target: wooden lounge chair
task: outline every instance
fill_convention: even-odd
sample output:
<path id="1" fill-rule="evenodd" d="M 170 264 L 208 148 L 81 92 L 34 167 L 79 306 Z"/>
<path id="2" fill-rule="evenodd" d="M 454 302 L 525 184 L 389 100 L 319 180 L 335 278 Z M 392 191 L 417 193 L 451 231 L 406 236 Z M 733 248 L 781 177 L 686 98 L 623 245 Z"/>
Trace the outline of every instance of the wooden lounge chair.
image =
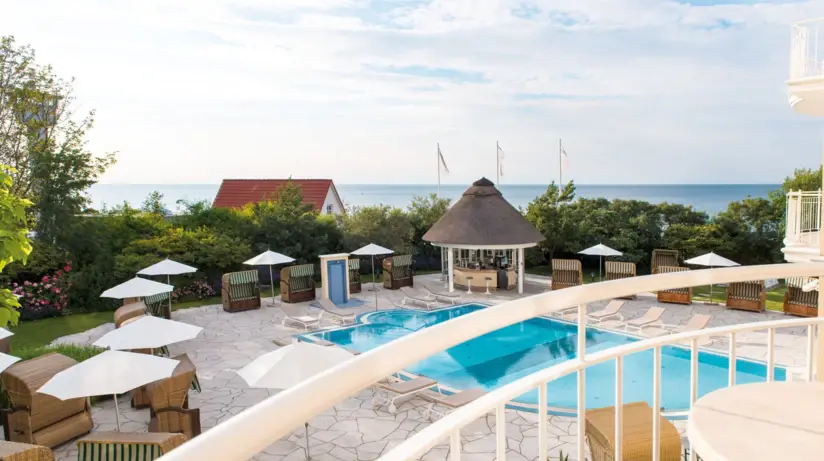
<path id="1" fill-rule="evenodd" d="M 636 264 L 631 262 L 607 261 L 605 263 L 605 280 L 607 281 L 624 279 L 636 276 Z M 629 295 L 620 299 L 636 299 L 636 295 Z"/>
<path id="2" fill-rule="evenodd" d="M 338 307 L 330 300 L 326 298 L 322 298 L 316 301 L 319 305 L 321 309 L 321 312 L 318 318 L 319 319 L 323 318 L 324 314 L 331 317 L 334 322 L 343 324 L 350 323 L 354 323 L 357 315 L 350 309 L 343 309 Z"/>
<path id="3" fill-rule="evenodd" d="M 679 252 L 676 250 L 654 249 L 652 253 L 651 262 L 651 273 L 655 274 L 659 273 L 658 269 L 663 266 L 678 267 L 679 265 Z"/>
<path id="4" fill-rule="evenodd" d="M 356 258 L 348 259 L 349 283 L 349 293 L 359 293 L 362 291 L 362 287 L 360 273 L 360 260 Z"/>
<path id="5" fill-rule="evenodd" d="M 167 319 L 171 319 L 171 310 L 169 302 L 170 292 L 156 294 L 155 295 L 144 297 L 143 300 L 146 306 L 146 313 L 153 316 Z"/>
<path id="6" fill-rule="evenodd" d="M 692 287 L 688 287 L 684 288 L 678 288 L 656 292 L 658 302 L 667 303 L 685 304 L 687 305 L 692 304 Z M 676 272 L 689 271 L 690 269 L 685 267 L 669 266 L 659 266 L 656 273 L 661 274 L 672 273 Z"/>
<path id="7" fill-rule="evenodd" d="M 397 255 L 384 258 L 382 263 L 383 273 L 383 280 L 384 288 L 392 290 L 396 290 L 402 287 L 414 287 L 412 264 L 412 255 Z"/>
<path id="8" fill-rule="evenodd" d="M 2 420 L 6 441 L 27 443 L 53 448 L 92 430 L 93 424 L 88 398 L 69 399 L 64 401 L 36 391 L 56 374 L 77 364 L 76 360 L 57 353 L 51 353 L 36 358 L 16 363 L 2 373 L 2 382 L 11 403 L 11 408 L 2 410 Z"/>
<path id="9" fill-rule="evenodd" d="M 423 285 L 424 289 L 432 296 L 438 301 L 447 302 L 453 305 L 462 302 L 461 293 L 451 293 L 432 290 L 429 286 Z"/>
<path id="10" fill-rule="evenodd" d="M 587 317 L 589 320 L 597 323 L 613 317 L 618 317 L 619 320 L 623 320 L 623 315 L 618 311 L 624 306 L 624 301 L 615 300 L 611 300 L 604 309 L 587 315 Z"/>
<path id="11" fill-rule="evenodd" d="M 260 289 L 259 282 L 259 275 L 257 270 L 250 270 L 246 271 L 232 272 L 223 275 L 221 293 L 223 310 L 227 312 L 238 312 L 247 310 L 258 309 L 261 307 Z"/>
<path id="12" fill-rule="evenodd" d="M 647 326 L 659 320 L 661 316 L 665 311 L 665 308 L 656 306 L 653 306 L 648 309 L 641 317 L 627 321 L 625 323 L 625 328 L 627 329 L 632 328 L 641 329 L 645 326 Z"/>
<path id="13" fill-rule="evenodd" d="M 783 310 L 785 314 L 807 317 L 817 317 L 819 290 L 803 292 L 803 287 L 813 279 L 809 277 L 792 277 L 786 279 L 787 290 L 784 296 Z"/>
<path id="14" fill-rule="evenodd" d="M 583 285 L 583 278 L 581 262 L 579 260 L 563 259 L 552 259 L 552 291 L 569 287 Z"/>
<path id="15" fill-rule="evenodd" d="M 161 457 L 186 442 L 188 439 L 185 434 L 177 433 L 96 432 L 77 440 L 78 455 L 77 459 L 83 461 L 102 461 L 111 460 L 124 461 L 129 460 L 152 461 Z"/>
<path id="16" fill-rule="evenodd" d="M 142 301 L 137 302 L 125 305 L 117 309 L 114 314 L 114 319 L 115 327 L 119 328 L 129 320 L 145 315 L 147 310 L 146 304 Z"/>
<path id="17" fill-rule="evenodd" d="M 373 400 L 373 409 L 388 404 L 388 409 L 390 413 L 398 412 L 395 403 L 398 399 L 411 396 L 432 387 L 437 386 L 437 381 L 424 377 L 419 377 L 409 380 L 405 380 L 391 381 L 379 382 L 375 384 L 377 391 Z"/>
<path id="18" fill-rule="evenodd" d="M 645 402 L 636 402 L 623 405 L 623 422 L 622 431 L 623 439 L 621 443 L 624 460 L 643 461 L 652 460 L 652 408 Z M 615 436 L 615 407 L 605 407 L 586 411 L 586 440 L 590 448 L 591 454 L 590 461 L 613 461 L 616 443 Z M 659 416 L 660 420 L 659 452 L 661 461 L 680 461 L 682 455 L 680 434 L 673 424 L 663 416 Z"/>
<path id="19" fill-rule="evenodd" d="M 751 281 L 730 283 L 726 290 L 726 299 L 725 304 L 728 309 L 735 309 L 759 312 L 765 311 L 766 295 L 765 282 L 763 281 Z"/>
<path id="20" fill-rule="evenodd" d="M 281 293 L 281 299 L 287 303 L 295 303 L 314 300 L 316 297 L 316 285 L 314 279 L 314 265 L 310 264 L 304 264 L 281 268 L 281 279 L 280 283 Z"/>
<path id="21" fill-rule="evenodd" d="M 293 306 L 284 304 L 278 307 L 283 311 L 285 316 L 281 323 L 284 327 L 288 323 L 299 324 L 307 331 L 312 328 L 318 328 L 320 325 L 320 318 L 301 314 L 299 306 Z"/>
<path id="22" fill-rule="evenodd" d="M 43 446 L 24 443 L 14 442 L 0 441 L 0 460 L 17 461 L 55 461 L 55 456 L 51 449 Z"/>
<path id="23" fill-rule="evenodd" d="M 438 385 L 438 392 L 428 391 L 430 390 L 423 391 L 420 395 L 424 398 L 433 402 L 426 409 L 421 412 L 422 417 L 431 421 L 445 416 L 448 412 L 470 403 L 486 394 L 484 389 L 476 388 L 465 390 L 448 395 L 443 394 Z M 439 409 L 435 406 L 447 407 L 445 411 Z"/>
<path id="24" fill-rule="evenodd" d="M 193 382 L 196 370 L 194 365 L 185 354 L 172 358 L 179 361 L 171 377 L 151 383 L 147 387 L 147 391 L 151 404 L 149 432 L 156 433 L 182 433 L 190 439 L 201 433 L 200 412 L 198 408 L 188 409 L 188 392 Z"/>
<path id="25" fill-rule="evenodd" d="M 407 300 L 414 304 L 419 304 L 424 306 L 427 310 L 433 307 L 438 307 L 438 303 L 437 299 L 433 296 L 424 294 L 414 291 L 408 287 L 402 287 L 400 288 L 404 295 L 402 302 L 402 306 L 406 304 Z"/>

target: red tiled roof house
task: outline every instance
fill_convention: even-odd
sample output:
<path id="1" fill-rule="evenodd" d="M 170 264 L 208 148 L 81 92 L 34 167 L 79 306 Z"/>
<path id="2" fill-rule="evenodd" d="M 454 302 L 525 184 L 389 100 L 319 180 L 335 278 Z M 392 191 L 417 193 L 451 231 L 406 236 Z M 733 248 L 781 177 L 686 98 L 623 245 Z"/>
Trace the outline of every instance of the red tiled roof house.
<path id="1" fill-rule="evenodd" d="M 290 182 L 302 189 L 304 203 L 312 205 L 313 209 L 323 214 L 344 214 L 344 206 L 331 179 L 224 179 L 213 203 L 213 207 L 222 208 L 238 208 L 250 203 L 255 203 L 274 198 L 280 189 Z"/>

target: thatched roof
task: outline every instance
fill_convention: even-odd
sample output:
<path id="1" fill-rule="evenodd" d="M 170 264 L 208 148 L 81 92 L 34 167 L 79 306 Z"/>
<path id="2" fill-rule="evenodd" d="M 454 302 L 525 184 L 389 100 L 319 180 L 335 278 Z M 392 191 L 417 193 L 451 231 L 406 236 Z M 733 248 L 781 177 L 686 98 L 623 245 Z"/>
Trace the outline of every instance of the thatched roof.
<path id="1" fill-rule="evenodd" d="M 504 199 L 492 182 L 485 178 L 481 178 L 465 191 L 460 199 L 423 235 L 423 240 L 438 244 L 473 245 L 483 246 L 502 245 L 524 245 L 543 241 L 544 237 L 526 220 L 522 214 Z"/>

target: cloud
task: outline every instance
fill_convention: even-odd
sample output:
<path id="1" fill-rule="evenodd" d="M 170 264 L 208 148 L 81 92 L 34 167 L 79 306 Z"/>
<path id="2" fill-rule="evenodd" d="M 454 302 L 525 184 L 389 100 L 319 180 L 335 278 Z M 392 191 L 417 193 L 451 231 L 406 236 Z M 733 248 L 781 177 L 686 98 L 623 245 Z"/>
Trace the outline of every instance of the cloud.
<path id="1" fill-rule="evenodd" d="M 9 4 L 0 18 L 0 28 L 37 48 L 39 60 L 53 64 L 59 74 L 76 76 L 79 110 L 97 109 L 98 124 L 91 133 L 91 146 L 98 151 L 120 150 L 119 162 L 104 178 L 114 182 L 216 182 L 225 177 L 331 177 L 340 182 L 428 183 L 436 179 L 429 156 L 438 141 L 453 171 L 448 180 L 464 184 L 495 171 L 493 144 L 498 139 L 507 151 L 507 181 L 528 183 L 545 182 L 557 177 L 556 139 L 563 138 L 575 179 L 584 183 L 779 182 L 792 168 L 819 164 L 820 123 L 794 114 L 787 106 L 784 85 L 788 68 L 790 23 L 818 15 L 824 1 L 780 1 L 547 0 L 230 0 L 111 2 L 79 0 L 69 5 L 55 0 L 33 6 L 20 1 Z"/>

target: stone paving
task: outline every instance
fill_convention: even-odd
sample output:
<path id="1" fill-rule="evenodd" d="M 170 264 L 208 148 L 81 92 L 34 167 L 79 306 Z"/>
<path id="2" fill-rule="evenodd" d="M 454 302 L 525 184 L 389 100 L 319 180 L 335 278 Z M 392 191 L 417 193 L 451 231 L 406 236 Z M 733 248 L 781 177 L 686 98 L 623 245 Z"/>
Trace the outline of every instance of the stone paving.
<path id="1" fill-rule="evenodd" d="M 196 340 L 170 346 L 171 355 L 187 353 L 197 367 L 203 392 L 190 394 L 190 406 L 200 408 L 204 432 L 272 395 L 277 391 L 249 388 L 235 372 L 255 358 L 277 348 L 271 340 L 289 338 L 303 331 L 281 326 L 282 312 L 267 298 L 262 309 L 230 314 L 217 305 L 176 311 L 173 319 L 205 327 Z M 400 404 L 396 414 L 372 407 L 373 390 L 366 389 L 340 403 L 309 422 L 310 454 L 314 460 L 372 461 L 431 424 L 420 415 L 430 403 L 417 397 Z M 517 461 L 537 459 L 537 414 L 509 409 L 506 413 L 508 459 Z M 717 326 L 785 318 L 782 314 L 770 312 L 760 314 L 726 310 L 721 306 L 694 304 L 690 306 L 668 305 L 662 321 L 667 324 L 684 323 L 694 312 L 714 315 L 709 326 Z M 496 423 L 494 414 L 490 414 L 462 429 L 462 459 L 473 461 L 494 461 L 496 448 L 495 437 Z M 577 429 L 575 417 L 550 416 L 548 428 L 550 460 L 557 460 L 561 450 L 572 460 L 580 460 L 576 449 Z M 783 329 L 776 333 L 776 360 L 783 365 L 798 367 L 805 364 L 806 332 L 804 328 Z M 295 461 L 305 459 L 304 427 L 299 427 L 289 436 L 275 443 L 252 459 L 263 461 Z M 766 332 L 737 334 L 737 354 L 741 356 L 763 359 L 766 354 Z M 148 410 L 132 410 L 127 395 L 119 399 L 123 431 L 147 431 Z M 97 403 L 92 410 L 96 431 L 115 430 L 115 420 L 113 400 Z M 82 333 L 58 339 L 60 343 L 89 344 L 113 328 L 113 324 L 106 324 Z M 641 296 L 636 300 L 628 301 L 623 310 L 625 319 L 639 317 L 649 306 L 658 305 L 653 295 Z M 402 293 L 380 289 L 378 309 L 392 309 L 401 303 Z M 502 302 L 516 297 L 511 291 L 489 295 L 476 293 L 468 298 L 465 293 L 463 301 Z M 447 460 L 449 451 L 448 440 L 434 447 L 421 459 L 428 461 Z M 353 295 L 366 303 L 354 310 L 365 312 L 375 310 L 374 295 L 365 284 L 363 294 Z M 544 292 L 545 278 L 530 276 L 524 288 L 529 295 Z M 75 443 L 69 443 L 55 450 L 57 460 L 76 460 Z M 434 287 L 441 285 L 436 276 L 416 276 L 416 285 L 427 283 Z M 709 347 L 727 351 L 727 338 L 715 338 Z M 317 315 L 319 311 L 304 302 L 306 313 Z M 606 302 L 590 304 L 590 312 L 602 308 Z M 674 422 L 684 436 L 685 421 Z"/>

